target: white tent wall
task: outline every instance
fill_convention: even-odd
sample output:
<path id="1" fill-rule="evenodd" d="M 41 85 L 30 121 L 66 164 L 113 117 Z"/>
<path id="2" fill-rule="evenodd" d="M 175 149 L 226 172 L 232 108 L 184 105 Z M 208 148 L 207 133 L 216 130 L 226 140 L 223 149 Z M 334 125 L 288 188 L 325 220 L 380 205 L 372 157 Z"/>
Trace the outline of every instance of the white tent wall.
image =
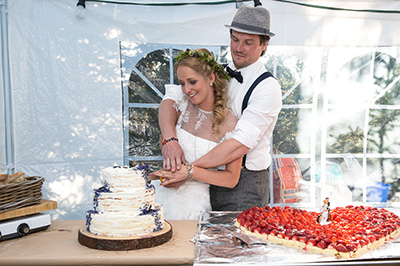
<path id="1" fill-rule="evenodd" d="M 105 167 L 123 164 L 123 117 L 119 41 L 146 43 L 208 45 L 229 45 L 229 31 L 222 25 L 229 24 L 236 11 L 235 3 L 216 5 L 152 6 L 86 2 L 85 17 L 81 20 L 74 15 L 77 0 L 13 0 L 8 2 L 9 22 L 9 44 L 14 134 L 15 140 L 15 170 L 24 172 L 28 175 L 40 175 L 46 179 L 43 190 L 44 198 L 58 201 L 58 209 L 52 213 L 55 219 L 83 219 L 86 211 L 92 208 L 92 189 L 100 185 L 100 170 Z M 275 1 L 262 1 L 263 6 L 271 10 L 272 30 L 276 35 L 271 42 L 270 46 L 313 46 L 317 47 L 354 46 L 400 46 L 400 15 L 364 12 L 335 11 L 308 7 Z M 302 1 L 302 3 L 359 9 L 400 10 L 400 1 L 309 1 Z M 0 139 L 0 169 L 6 172 L 4 136 L 2 132 Z M 0 130 L 4 131 L 4 114 L 0 110 Z M 149 3 L 157 1 L 130 1 L 137 3 Z M 175 0 L 158 2 L 187 2 Z"/>
<path id="2" fill-rule="evenodd" d="M 4 93 L 3 72 L 3 67 L 1 63 L 0 65 L 0 80 L 2 81 L 0 85 L 0 93 L 1 91 L 0 98 L 0 149 L 0 173 L 1 173 L 5 172 L 6 166 L 6 156 L 5 127 L 5 117 L 4 108 L 5 110 L 4 101 Z M 2 53 L 0 53 L 0 62 L 2 62 Z"/>
<path id="3" fill-rule="evenodd" d="M 397 1 L 365 1 L 361 0 L 357 1 L 316 1 L 310 0 L 308 1 L 293 1 L 310 6 L 304 6 L 272 1 L 263 2 L 264 6 L 268 6 L 271 13 L 271 28 L 278 34 L 272 40 L 271 45 L 308 46 L 323 46 L 327 47 L 348 46 L 366 46 L 370 47 L 379 46 L 398 46 L 400 43 L 399 32 L 399 13 L 392 14 L 388 13 L 370 12 L 358 12 L 348 10 L 379 10 L 384 11 L 395 10 L 400 11 L 400 3 Z M 317 8 L 319 7 L 329 7 L 327 8 Z"/>

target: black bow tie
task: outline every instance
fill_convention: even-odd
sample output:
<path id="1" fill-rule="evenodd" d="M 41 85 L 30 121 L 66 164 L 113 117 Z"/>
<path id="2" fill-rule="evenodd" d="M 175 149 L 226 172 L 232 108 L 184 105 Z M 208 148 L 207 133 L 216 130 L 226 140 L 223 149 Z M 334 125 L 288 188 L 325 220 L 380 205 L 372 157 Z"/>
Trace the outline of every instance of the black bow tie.
<path id="1" fill-rule="evenodd" d="M 239 83 L 243 83 L 243 78 L 240 71 L 237 71 L 232 69 L 228 66 L 227 65 L 226 70 L 228 73 L 228 75 L 236 79 Z"/>

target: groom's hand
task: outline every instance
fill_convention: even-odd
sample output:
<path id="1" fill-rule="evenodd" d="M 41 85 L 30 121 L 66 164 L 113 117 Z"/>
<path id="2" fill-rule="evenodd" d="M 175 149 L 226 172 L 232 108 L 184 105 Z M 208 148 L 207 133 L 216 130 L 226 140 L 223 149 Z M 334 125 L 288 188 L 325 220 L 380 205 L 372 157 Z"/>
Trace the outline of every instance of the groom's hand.
<path id="1" fill-rule="evenodd" d="M 163 161 L 163 168 L 170 171 L 174 172 L 181 169 L 182 164 L 185 160 L 184 153 L 181 147 L 177 141 L 170 141 L 163 145 L 162 151 Z"/>

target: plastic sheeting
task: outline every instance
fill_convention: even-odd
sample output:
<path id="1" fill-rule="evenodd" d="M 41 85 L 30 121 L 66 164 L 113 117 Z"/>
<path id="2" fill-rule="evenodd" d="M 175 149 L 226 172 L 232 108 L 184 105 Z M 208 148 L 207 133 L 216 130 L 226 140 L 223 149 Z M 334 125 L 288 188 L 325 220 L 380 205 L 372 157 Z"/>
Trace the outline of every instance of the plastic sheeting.
<path id="1" fill-rule="evenodd" d="M 230 36 L 223 24 L 229 24 L 236 11 L 235 3 L 215 5 L 154 6 L 126 5 L 86 2 L 85 18 L 79 19 L 74 14 L 77 1 L 67 0 L 8 0 L 11 78 L 15 149 L 15 170 L 24 172 L 28 175 L 39 175 L 45 177 L 44 197 L 58 201 L 58 209 L 53 212 L 53 218 L 66 219 L 84 219 L 85 211 L 91 209 L 92 199 L 92 189 L 99 185 L 100 169 L 111 165 L 123 163 L 123 124 L 119 41 L 149 43 L 207 45 L 228 45 Z M 339 11 L 300 6 L 276 1 L 261 1 L 271 12 L 272 30 L 276 35 L 271 42 L 270 46 L 396 46 L 400 45 L 400 25 L 399 14 Z M 400 10 L 400 2 L 394 1 L 301 1 L 305 3 L 360 9 Z M 5 172 L 4 134 L 0 134 L 0 169 Z M 0 130 L 4 133 L 4 117 L 3 108 L 0 112 Z"/>

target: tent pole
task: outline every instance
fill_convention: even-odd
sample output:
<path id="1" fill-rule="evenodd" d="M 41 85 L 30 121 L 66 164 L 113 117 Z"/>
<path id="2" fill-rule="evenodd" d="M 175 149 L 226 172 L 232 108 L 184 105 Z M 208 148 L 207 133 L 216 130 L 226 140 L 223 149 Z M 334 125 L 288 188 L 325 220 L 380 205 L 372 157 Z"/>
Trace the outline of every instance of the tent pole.
<path id="1" fill-rule="evenodd" d="M 14 140 L 13 131 L 12 108 L 11 90 L 10 81 L 9 54 L 8 37 L 8 15 L 7 0 L 1 0 L 1 37 L 2 66 L 3 82 L 4 94 L 4 105 L 5 127 L 6 160 L 7 174 L 13 174 L 15 169 L 14 160 Z"/>

